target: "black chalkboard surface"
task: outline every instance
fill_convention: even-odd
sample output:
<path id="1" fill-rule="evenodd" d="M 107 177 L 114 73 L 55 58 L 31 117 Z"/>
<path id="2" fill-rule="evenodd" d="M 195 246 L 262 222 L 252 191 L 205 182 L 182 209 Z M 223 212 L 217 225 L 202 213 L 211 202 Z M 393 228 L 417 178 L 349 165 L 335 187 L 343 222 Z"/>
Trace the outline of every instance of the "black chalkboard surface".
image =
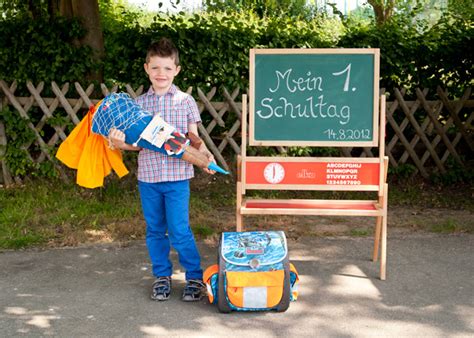
<path id="1" fill-rule="evenodd" d="M 349 146 L 362 146 L 377 145 L 379 109 L 379 49 L 251 49 L 250 54 L 250 70 L 249 141 L 250 145 Z"/>

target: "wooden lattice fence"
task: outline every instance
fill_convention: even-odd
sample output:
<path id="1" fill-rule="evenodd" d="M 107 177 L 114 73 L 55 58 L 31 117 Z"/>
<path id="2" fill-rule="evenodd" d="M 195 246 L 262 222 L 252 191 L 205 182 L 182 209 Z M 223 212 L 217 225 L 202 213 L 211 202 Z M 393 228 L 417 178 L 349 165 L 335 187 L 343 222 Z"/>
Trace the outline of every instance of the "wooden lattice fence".
<path id="1" fill-rule="evenodd" d="M 404 165 L 411 165 L 415 172 L 427 177 L 433 172 L 446 173 L 448 160 L 454 161 L 460 166 L 466 166 L 473 153 L 472 126 L 474 101 L 471 88 L 467 89 L 460 98 L 450 100 L 448 92 L 438 87 L 435 99 L 428 99 L 429 89 L 416 89 L 416 98 L 405 98 L 406 90 L 394 89 L 387 99 L 387 129 L 386 150 L 392 168 L 398 168 Z M 35 163 L 50 161 L 64 180 L 68 180 L 67 170 L 53 157 L 59 143 L 66 138 L 66 122 L 54 123 L 59 115 L 68 121 L 77 124 L 90 106 L 109 93 L 117 91 L 118 87 L 108 88 L 102 83 L 99 90 L 91 84 L 85 89 L 78 83 L 66 83 L 60 86 L 53 81 L 47 89 L 43 81 L 36 86 L 30 82 L 25 85 L 30 95 L 16 95 L 17 83 L 8 84 L 0 79 L 0 111 L 7 107 L 18 113 L 26 122 L 27 127 L 34 133 L 34 141 L 23 145 L 22 150 L 27 152 L 29 160 Z M 187 91 L 196 98 L 203 122 L 199 127 L 199 133 L 219 164 L 229 170 L 234 170 L 228 162 L 232 155 L 240 153 L 241 94 L 238 88 L 230 92 L 225 88 L 218 89 L 215 87 L 205 94 L 199 87 L 195 92 L 191 86 Z M 19 175 L 12 174 L 5 157 L 9 138 L 5 122 L 0 116 L 0 182 L 6 185 L 21 181 Z M 346 156 L 372 157 L 377 155 L 375 148 L 340 148 L 341 155 Z M 133 98 L 143 93 L 143 85 L 136 89 L 126 84 L 125 89 Z M 277 147 L 277 152 L 286 152 L 285 147 Z M 44 92 L 52 93 L 46 98 Z"/>

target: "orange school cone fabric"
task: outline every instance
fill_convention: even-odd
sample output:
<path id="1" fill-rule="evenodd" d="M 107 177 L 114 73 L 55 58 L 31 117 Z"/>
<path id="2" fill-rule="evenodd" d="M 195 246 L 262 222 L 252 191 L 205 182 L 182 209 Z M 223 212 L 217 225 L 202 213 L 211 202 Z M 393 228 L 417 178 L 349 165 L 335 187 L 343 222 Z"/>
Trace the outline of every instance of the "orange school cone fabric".
<path id="1" fill-rule="evenodd" d="M 91 125 L 92 117 L 95 111 L 95 107 L 91 107 L 88 113 L 63 142 L 58 149 L 56 156 L 59 160 L 72 169 L 77 169 L 77 174 L 76 183 L 81 186 L 88 188 L 95 188 L 103 186 L 104 177 L 110 174 L 113 169 L 120 178 L 126 175 L 128 171 L 123 162 L 121 152 L 117 149 L 113 150 L 109 148 L 105 139 L 101 136 L 91 132 Z"/>

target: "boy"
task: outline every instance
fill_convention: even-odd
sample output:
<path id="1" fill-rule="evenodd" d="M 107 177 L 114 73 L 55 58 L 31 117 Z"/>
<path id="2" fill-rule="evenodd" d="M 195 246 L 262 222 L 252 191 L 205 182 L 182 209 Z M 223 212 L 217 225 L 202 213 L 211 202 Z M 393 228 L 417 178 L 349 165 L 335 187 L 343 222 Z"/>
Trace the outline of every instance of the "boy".
<path id="1" fill-rule="evenodd" d="M 180 264 L 186 269 L 186 284 L 182 296 L 182 301 L 198 301 L 203 297 L 204 289 L 199 253 L 189 223 L 189 200 L 190 194 L 189 181 L 194 175 L 193 166 L 183 160 L 171 157 L 146 149 L 141 149 L 124 143 L 124 133 L 114 129 L 109 136 L 116 147 L 127 150 L 140 150 L 138 158 L 138 185 L 146 226 L 146 241 L 154 275 L 156 279 L 153 284 L 151 298 L 162 302 L 170 297 L 171 287 L 172 264 L 169 258 L 170 244 L 174 247 L 178 254 Z M 197 124 L 201 122 L 199 111 L 195 100 L 189 95 L 179 90 L 173 83 L 174 78 L 180 71 L 178 50 L 170 40 L 163 38 L 158 42 L 151 44 L 148 49 L 144 68 L 151 83 L 150 89 L 135 100 L 146 110 L 160 114 L 165 121 L 176 127 L 178 131 L 184 134 L 191 132 L 198 136 Z M 207 155 L 210 160 L 215 161 L 203 142 L 199 150 Z M 213 174 L 214 172 L 204 168 L 207 173 Z"/>

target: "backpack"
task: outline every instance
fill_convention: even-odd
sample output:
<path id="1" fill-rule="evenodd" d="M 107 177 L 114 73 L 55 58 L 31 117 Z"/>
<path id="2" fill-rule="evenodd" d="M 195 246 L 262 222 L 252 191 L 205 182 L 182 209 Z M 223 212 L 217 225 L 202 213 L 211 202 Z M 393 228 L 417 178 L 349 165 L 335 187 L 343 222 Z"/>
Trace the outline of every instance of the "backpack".
<path id="1" fill-rule="evenodd" d="M 289 261 L 286 239 L 284 231 L 258 231 L 256 232 L 226 232 L 222 233 L 218 251 L 218 263 L 208 267 L 204 273 L 204 282 L 206 283 L 209 302 L 217 305 L 220 312 L 227 313 L 234 311 L 253 311 L 274 310 L 282 312 L 287 310 L 291 301 L 296 300 L 298 296 L 297 283 L 299 278 L 295 267 Z"/>

